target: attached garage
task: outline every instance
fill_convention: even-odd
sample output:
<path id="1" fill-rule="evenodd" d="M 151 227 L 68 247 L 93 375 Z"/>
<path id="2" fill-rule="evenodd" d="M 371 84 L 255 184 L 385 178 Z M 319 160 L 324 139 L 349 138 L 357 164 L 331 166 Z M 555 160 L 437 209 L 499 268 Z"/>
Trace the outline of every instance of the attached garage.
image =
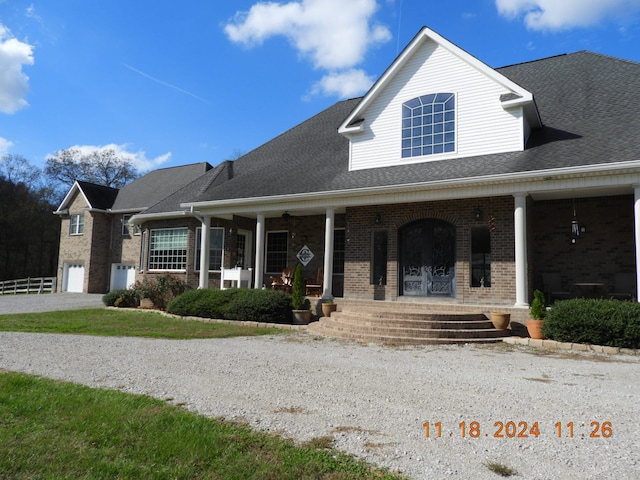
<path id="1" fill-rule="evenodd" d="M 63 271 L 63 281 L 62 292 L 75 292 L 82 293 L 84 289 L 85 268 L 83 263 L 65 263 Z"/>
<path id="2" fill-rule="evenodd" d="M 135 282 L 135 265 L 123 264 L 112 264 L 111 273 L 110 291 L 130 288 Z"/>

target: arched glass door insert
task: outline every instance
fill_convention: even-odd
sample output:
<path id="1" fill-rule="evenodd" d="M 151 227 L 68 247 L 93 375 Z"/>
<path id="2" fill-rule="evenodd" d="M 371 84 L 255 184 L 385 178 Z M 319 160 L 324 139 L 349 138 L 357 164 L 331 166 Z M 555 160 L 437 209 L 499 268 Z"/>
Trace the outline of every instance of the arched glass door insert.
<path id="1" fill-rule="evenodd" d="M 455 249 L 456 231 L 455 226 L 445 221 L 433 219 L 423 219 L 411 223 L 400 229 L 400 294 L 408 296 L 449 297 L 455 297 Z"/>

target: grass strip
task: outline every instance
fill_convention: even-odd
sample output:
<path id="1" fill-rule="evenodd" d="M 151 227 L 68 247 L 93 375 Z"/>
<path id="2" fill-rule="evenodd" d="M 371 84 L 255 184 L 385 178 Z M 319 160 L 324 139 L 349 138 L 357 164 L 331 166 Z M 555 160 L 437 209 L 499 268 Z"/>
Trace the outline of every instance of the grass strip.
<path id="1" fill-rule="evenodd" d="M 270 434 L 255 432 L 246 426 L 219 419 L 210 419 L 146 396 L 126 394 L 118 391 L 97 389 L 16 373 L 0 372 L 0 478 L 5 479 L 186 479 L 332 479 L 399 479 L 404 478 L 372 466 L 337 451 L 295 445 L 292 441 Z"/>
<path id="2" fill-rule="evenodd" d="M 237 336 L 249 336 L 287 333 L 286 330 L 274 328 L 261 328 L 223 323 L 215 323 L 169 317 L 156 312 L 109 309 L 85 309 L 64 311 L 0 315 L 0 331 L 17 331 L 22 332 L 78 334 L 102 336 L 132 336 L 171 339 L 188 339 L 225 338 Z"/>

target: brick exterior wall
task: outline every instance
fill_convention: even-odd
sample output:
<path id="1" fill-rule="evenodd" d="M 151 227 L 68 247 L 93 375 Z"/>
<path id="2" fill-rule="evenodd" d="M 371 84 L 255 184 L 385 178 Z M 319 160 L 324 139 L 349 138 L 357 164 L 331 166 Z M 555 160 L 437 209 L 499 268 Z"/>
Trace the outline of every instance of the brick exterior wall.
<path id="1" fill-rule="evenodd" d="M 456 231 L 456 292 L 455 297 L 445 299 L 450 303 L 497 304 L 511 305 L 515 302 L 514 233 L 514 197 L 499 197 L 488 199 L 456 200 L 425 203 L 414 203 L 347 208 L 345 277 L 344 298 L 395 300 L 399 298 L 399 257 L 398 248 L 399 230 L 404 226 L 419 219 L 436 219 L 445 221 L 453 225 Z M 487 226 L 490 217 L 494 219 L 494 229 L 491 233 L 491 287 L 470 287 L 471 228 Z M 373 234 L 377 231 L 387 231 L 387 283 L 383 287 L 372 284 L 370 274 Z M 475 220 L 475 211 L 479 208 L 483 213 L 483 219 Z M 376 215 L 380 215 L 380 224 L 375 223 Z M 411 301 L 420 301 L 419 297 L 411 297 Z"/>
<path id="2" fill-rule="evenodd" d="M 560 273 L 562 279 L 563 287 L 570 291 L 576 282 L 598 282 L 613 286 L 615 273 L 635 272 L 634 212 L 633 195 L 559 200 L 533 202 L 528 209 L 528 214 L 530 237 L 529 247 L 530 291 L 536 288 L 543 289 L 542 273 Z M 574 206 L 578 223 L 586 229 L 572 244 L 571 240 L 571 224 Z"/>
<path id="3" fill-rule="evenodd" d="M 61 217 L 61 234 L 58 267 L 58 291 L 63 291 L 63 276 L 65 263 L 83 263 L 85 271 L 83 291 L 89 293 L 103 293 L 108 290 L 109 268 L 109 244 L 111 223 L 110 217 L 103 213 L 86 211 L 87 205 L 82 195 L 77 194 L 72 200 L 69 206 L 69 214 Z M 70 215 L 84 214 L 84 233 L 80 235 L 70 235 Z"/>
<path id="4" fill-rule="evenodd" d="M 455 246 L 456 290 L 455 297 L 443 299 L 446 303 L 512 305 L 515 301 L 514 232 L 513 196 L 491 198 L 458 200 L 347 208 L 346 214 L 336 215 L 335 228 L 346 228 L 345 275 L 334 275 L 334 295 L 357 299 L 399 300 L 399 261 L 398 242 L 400 229 L 414 221 L 424 219 L 438 219 L 455 226 L 456 238 Z M 560 273 L 565 288 L 570 289 L 577 282 L 601 282 L 612 286 L 616 272 L 635 272 L 633 195 L 622 196 L 543 201 L 528 199 L 527 210 L 529 299 L 536 288 L 543 289 L 542 273 Z M 192 288 L 198 288 L 200 273 L 194 270 L 196 230 L 201 224 L 197 219 L 188 217 L 144 224 L 145 235 L 122 235 L 122 216 L 87 211 L 83 197 L 79 195 L 70 203 L 69 214 L 85 214 L 84 235 L 69 235 L 70 216 L 61 217 L 61 236 L 58 269 L 58 290 L 62 291 L 64 263 L 83 263 L 85 267 L 84 291 L 92 293 L 108 292 L 112 263 L 132 264 L 136 266 L 136 279 L 158 272 L 140 272 L 140 247 L 148 251 L 149 230 L 157 228 L 188 227 L 187 271 L 174 273 Z M 304 271 L 305 277 L 313 278 L 318 268 L 323 268 L 325 216 L 319 215 L 285 219 L 278 217 L 266 219 L 265 231 L 287 231 L 289 235 L 287 264 L 292 266 L 298 263 L 296 254 L 306 244 L 315 255 Z M 494 227 L 491 231 L 491 287 L 470 287 L 471 230 L 476 227 L 487 227 L 491 217 Z M 212 219 L 212 227 L 223 227 L 225 231 L 225 268 L 234 267 L 237 257 L 236 244 L 238 228 L 253 232 L 252 250 L 249 254 L 251 266 L 255 263 L 255 219 L 236 217 L 232 221 Z M 378 286 L 371 283 L 372 241 L 374 233 L 380 231 L 387 232 L 386 285 Z M 585 230 L 574 242 L 570 242 L 574 205 L 578 222 Z M 209 288 L 219 288 L 220 274 L 212 271 L 209 275 Z M 269 273 L 264 273 L 263 284 L 270 286 Z M 401 297 L 406 300 L 425 301 L 419 297 Z M 482 219 L 476 220 L 476 209 L 482 210 Z M 376 224 L 376 215 L 380 216 L 380 223 Z"/>

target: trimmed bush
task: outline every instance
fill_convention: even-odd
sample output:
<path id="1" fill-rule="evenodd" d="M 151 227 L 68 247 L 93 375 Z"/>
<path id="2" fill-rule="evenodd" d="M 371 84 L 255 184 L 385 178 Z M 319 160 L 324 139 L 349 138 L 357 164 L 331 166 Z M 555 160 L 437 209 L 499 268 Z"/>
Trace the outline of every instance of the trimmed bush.
<path id="1" fill-rule="evenodd" d="M 168 306 L 168 313 L 184 316 L 193 316 L 207 318 L 275 323 L 291 323 L 292 318 L 291 309 L 291 296 L 285 292 L 279 291 L 247 289 L 232 289 L 222 290 L 201 289 L 188 291 L 170 302 Z"/>
<path id="2" fill-rule="evenodd" d="M 232 296 L 227 306 L 226 314 L 228 319 L 246 321 L 251 321 L 273 323 L 292 323 L 291 294 L 281 291 L 242 289 L 235 289 L 235 295 Z"/>
<path id="3" fill-rule="evenodd" d="M 580 343 L 628 348 L 640 348 L 640 304 L 635 302 L 598 299 L 573 299 L 555 302 L 546 315 L 543 327 L 543 333 L 547 338 L 562 342 Z"/>
<path id="4" fill-rule="evenodd" d="M 126 289 L 119 289 L 106 293 L 102 298 L 103 303 L 107 306 L 113 306 L 123 308 L 131 308 L 139 306 L 139 298 L 137 294 L 134 290 Z"/>

